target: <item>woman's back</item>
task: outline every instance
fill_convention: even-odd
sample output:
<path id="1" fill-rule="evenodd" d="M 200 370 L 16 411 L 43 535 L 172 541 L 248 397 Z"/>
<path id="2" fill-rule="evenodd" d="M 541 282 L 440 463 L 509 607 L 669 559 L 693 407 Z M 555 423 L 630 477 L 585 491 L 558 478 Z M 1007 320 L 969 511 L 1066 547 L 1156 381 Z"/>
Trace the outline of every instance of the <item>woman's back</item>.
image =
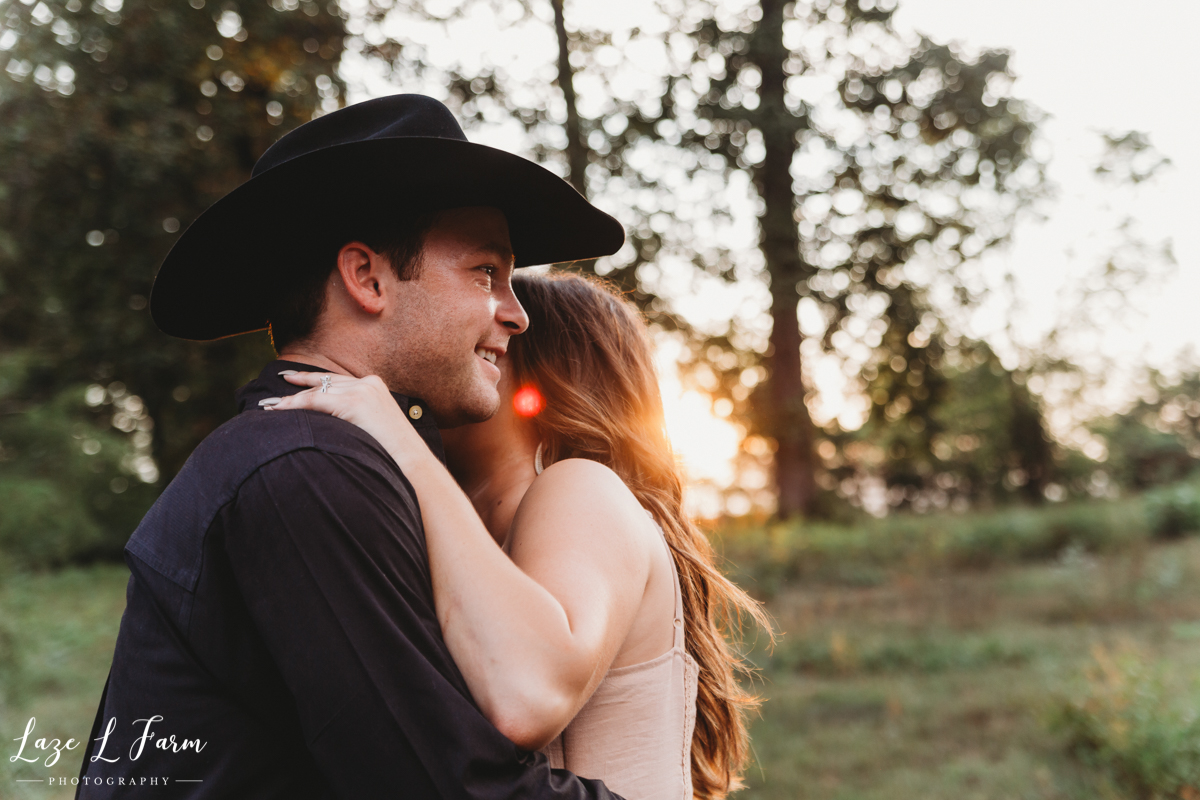
<path id="1" fill-rule="evenodd" d="M 673 640 L 671 649 L 650 660 L 610 669 L 586 703 L 561 734 L 542 750 L 555 768 L 565 768 L 583 777 L 602 779 L 611 790 L 630 800 L 690 800 L 692 793 L 690 754 L 695 722 L 698 666 L 685 649 L 683 607 L 677 569 L 668 549 L 667 556 L 674 586 Z"/>

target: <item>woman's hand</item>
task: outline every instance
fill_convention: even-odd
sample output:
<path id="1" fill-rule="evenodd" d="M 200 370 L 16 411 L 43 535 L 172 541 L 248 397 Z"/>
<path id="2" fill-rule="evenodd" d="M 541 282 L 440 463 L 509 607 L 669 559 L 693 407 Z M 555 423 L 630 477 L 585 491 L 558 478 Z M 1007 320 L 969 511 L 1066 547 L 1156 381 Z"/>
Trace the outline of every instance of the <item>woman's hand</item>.
<path id="1" fill-rule="evenodd" d="M 406 462 L 422 456 L 431 455 L 427 445 L 410 423 L 382 380 L 373 374 L 362 379 L 329 373 L 296 372 L 280 374 L 291 384 L 312 387 L 297 394 L 281 398 L 268 398 L 259 403 L 266 410 L 309 409 L 329 414 L 349 422 L 363 429 L 383 446 L 402 468 L 406 468 Z"/>

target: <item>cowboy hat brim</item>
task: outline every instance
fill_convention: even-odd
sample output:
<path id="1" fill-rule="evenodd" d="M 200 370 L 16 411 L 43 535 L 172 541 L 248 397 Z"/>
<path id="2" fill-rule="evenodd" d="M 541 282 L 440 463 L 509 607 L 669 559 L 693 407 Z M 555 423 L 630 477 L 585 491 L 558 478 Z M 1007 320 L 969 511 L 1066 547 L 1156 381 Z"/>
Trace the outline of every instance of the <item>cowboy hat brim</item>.
<path id="1" fill-rule="evenodd" d="M 617 252 L 625 239 L 621 223 L 593 206 L 565 181 L 531 161 L 494 148 L 450 138 L 397 137 L 366 140 L 331 146 L 287 161 L 249 180 L 213 205 L 194 221 L 171 249 L 154 282 L 150 304 L 153 321 L 168 335 L 191 340 L 211 340 L 266 328 L 268 303 L 288 280 L 322 254 L 331 254 L 348 241 L 363 236 L 372 221 L 453 208 L 490 205 L 505 214 L 517 267 L 589 259 Z"/>

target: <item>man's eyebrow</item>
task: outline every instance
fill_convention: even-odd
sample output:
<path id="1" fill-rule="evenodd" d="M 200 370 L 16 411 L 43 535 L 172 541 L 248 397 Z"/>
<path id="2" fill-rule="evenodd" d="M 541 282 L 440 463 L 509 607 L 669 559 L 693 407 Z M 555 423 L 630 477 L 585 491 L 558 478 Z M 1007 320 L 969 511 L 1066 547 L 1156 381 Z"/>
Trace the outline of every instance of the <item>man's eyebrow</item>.
<path id="1" fill-rule="evenodd" d="M 504 243 L 498 242 L 490 242 L 479 246 L 475 249 L 474 253 L 484 253 L 499 256 L 502 261 L 509 265 L 516 259 L 510 246 Z"/>

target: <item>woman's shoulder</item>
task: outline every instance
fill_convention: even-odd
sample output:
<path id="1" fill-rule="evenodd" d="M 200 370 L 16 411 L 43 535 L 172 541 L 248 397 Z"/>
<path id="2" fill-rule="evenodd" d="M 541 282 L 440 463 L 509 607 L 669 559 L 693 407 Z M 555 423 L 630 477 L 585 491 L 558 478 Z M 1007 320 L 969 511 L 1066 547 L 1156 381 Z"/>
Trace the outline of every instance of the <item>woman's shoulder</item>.
<path id="1" fill-rule="evenodd" d="M 607 501 L 628 501 L 640 507 L 634 494 L 615 471 L 605 465 L 593 460 L 582 458 L 568 458 L 554 463 L 545 468 L 530 487 L 531 492 L 536 486 L 544 492 L 548 491 L 577 493 L 600 497 Z"/>
<path id="2" fill-rule="evenodd" d="M 653 531 L 653 524 L 637 498 L 616 472 L 604 464 L 584 458 L 570 458 L 550 464 L 533 482 L 521 503 L 522 511 L 529 512 L 535 511 L 579 518 L 596 517 L 610 521 L 624 520 L 634 524 L 635 529 L 647 526 Z"/>
<path id="3" fill-rule="evenodd" d="M 537 480 L 547 480 L 555 482 L 565 482 L 586 481 L 618 485 L 628 491 L 628 488 L 614 470 L 600 462 L 585 458 L 573 457 L 554 462 L 545 468 L 539 476 Z"/>

